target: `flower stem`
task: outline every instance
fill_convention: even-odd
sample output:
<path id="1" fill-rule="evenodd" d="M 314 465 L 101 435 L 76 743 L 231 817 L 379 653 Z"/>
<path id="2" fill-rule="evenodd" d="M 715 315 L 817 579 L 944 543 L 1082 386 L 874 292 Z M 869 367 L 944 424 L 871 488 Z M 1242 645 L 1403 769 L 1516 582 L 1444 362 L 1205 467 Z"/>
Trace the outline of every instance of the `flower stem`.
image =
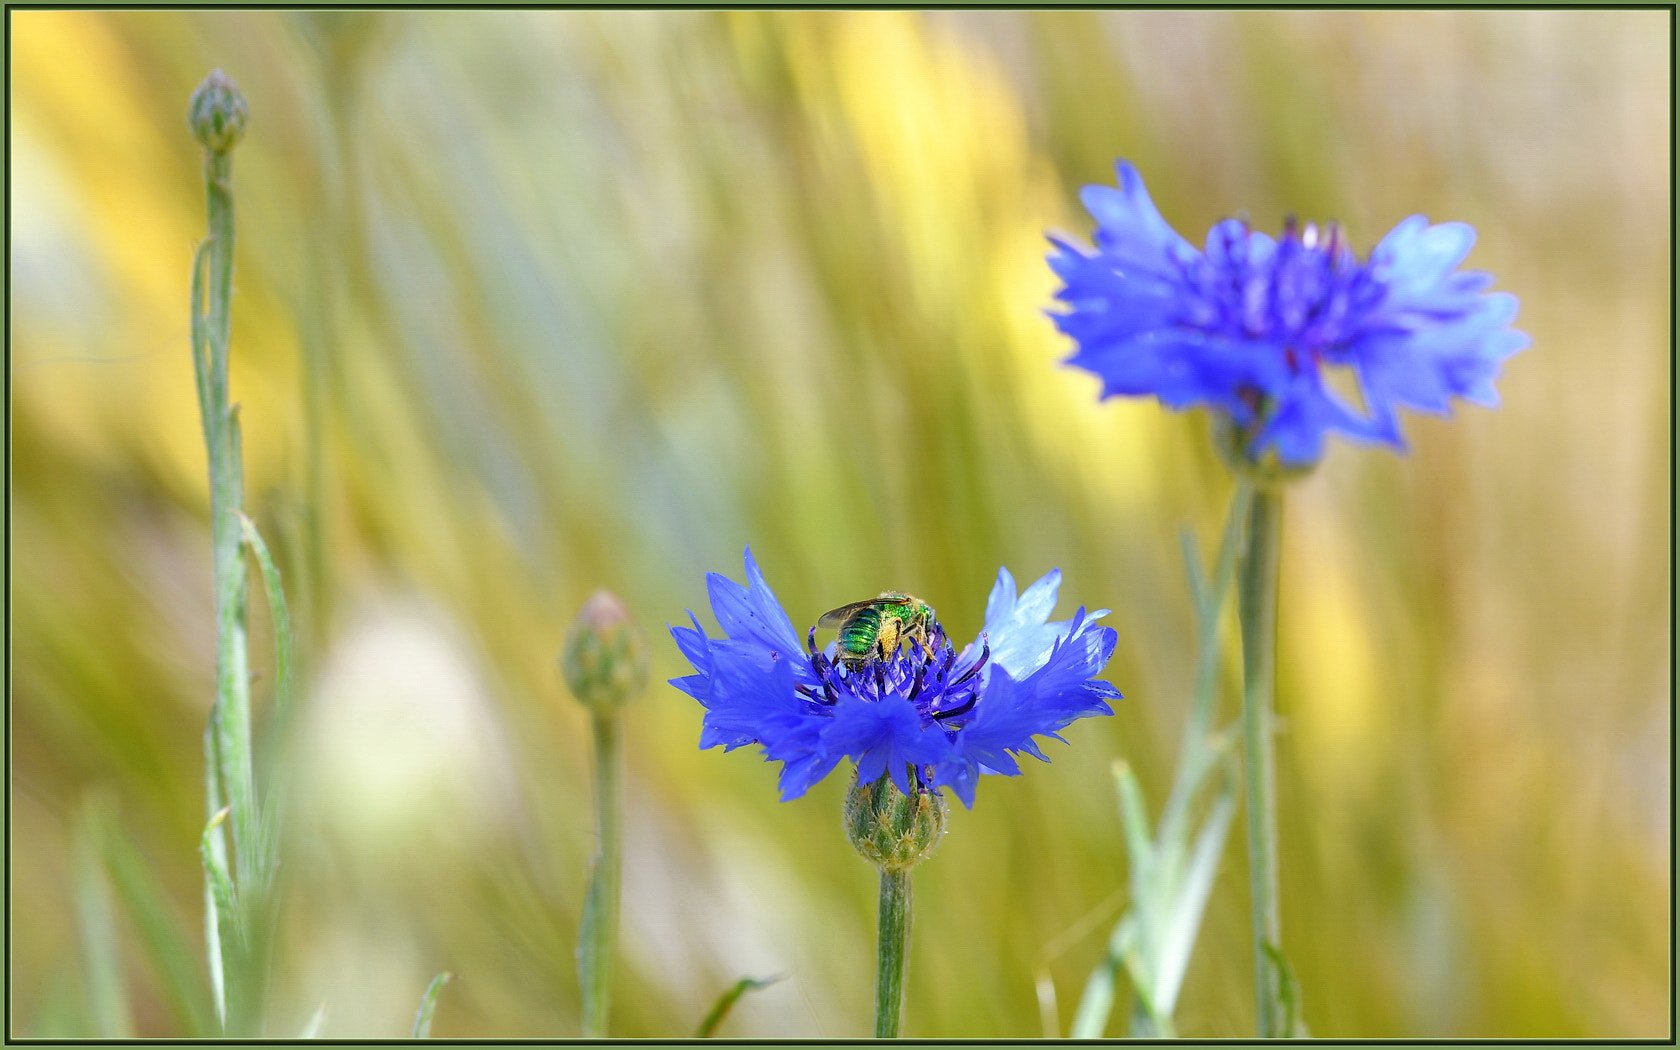
<path id="1" fill-rule="evenodd" d="M 582 1000 L 582 1034 L 584 1038 L 606 1038 L 613 959 L 617 938 L 621 845 L 621 825 L 618 787 L 620 751 L 617 714 L 597 712 L 592 719 L 595 750 L 595 801 L 599 845 L 594 856 L 581 925 L 578 961 Z"/>
<path id="2" fill-rule="evenodd" d="M 1282 940 L 1279 898 L 1272 700 L 1275 665 L 1277 588 L 1283 504 L 1281 485 L 1257 485 L 1253 493 L 1239 567 L 1239 611 L 1243 656 L 1243 694 L 1242 727 L 1259 1032 L 1264 1039 L 1287 1036 L 1278 970 L 1271 957 Z"/>
<path id="3" fill-rule="evenodd" d="M 212 970 L 220 979 L 219 1006 L 225 998 L 224 1033 L 231 1035 L 259 1035 L 266 979 L 266 933 L 274 859 L 273 829 L 263 820 L 255 786 L 246 620 L 247 582 L 242 546 L 243 469 L 238 406 L 230 404 L 228 385 L 234 226 L 230 151 L 205 151 L 208 236 L 195 262 L 192 284 L 192 326 L 194 362 L 209 469 L 214 594 L 218 637 L 216 695 L 207 744 L 209 809 L 227 806 L 232 858 L 219 860 L 235 891 L 228 909 L 217 908 L 213 893 L 206 902 L 224 914 L 209 916 L 208 924 L 220 944 L 211 953 Z M 209 834 L 219 844 L 223 832 L 218 828 Z"/>
<path id="4" fill-rule="evenodd" d="M 228 380 L 231 278 L 234 231 L 230 154 L 212 152 L 206 158 L 209 298 L 205 329 L 208 351 L 207 401 L 203 406 L 209 449 L 215 603 L 218 629 L 217 690 L 219 712 L 218 749 L 221 763 L 222 789 L 230 807 L 237 877 L 241 883 L 256 878 L 260 864 L 256 856 L 256 810 L 252 761 L 248 652 L 245 625 L 246 582 L 239 516 L 243 501 L 243 481 L 237 408 L 229 405 Z"/>
<path id="5" fill-rule="evenodd" d="M 880 875 L 878 930 L 878 957 L 875 1026 L 875 1038 L 898 1038 L 904 995 L 904 982 L 908 957 L 908 938 L 911 922 L 911 873 L 909 869 L 882 869 Z"/>

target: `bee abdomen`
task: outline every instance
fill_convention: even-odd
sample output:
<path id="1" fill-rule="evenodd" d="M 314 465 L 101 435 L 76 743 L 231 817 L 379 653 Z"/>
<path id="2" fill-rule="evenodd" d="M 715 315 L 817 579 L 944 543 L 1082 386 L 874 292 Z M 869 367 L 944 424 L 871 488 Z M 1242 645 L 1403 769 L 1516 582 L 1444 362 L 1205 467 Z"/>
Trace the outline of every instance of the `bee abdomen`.
<path id="1" fill-rule="evenodd" d="M 878 635 L 882 616 L 878 610 L 871 608 L 866 608 L 857 611 L 851 619 L 840 628 L 838 639 L 839 648 L 846 653 L 859 656 L 868 654 Z"/>

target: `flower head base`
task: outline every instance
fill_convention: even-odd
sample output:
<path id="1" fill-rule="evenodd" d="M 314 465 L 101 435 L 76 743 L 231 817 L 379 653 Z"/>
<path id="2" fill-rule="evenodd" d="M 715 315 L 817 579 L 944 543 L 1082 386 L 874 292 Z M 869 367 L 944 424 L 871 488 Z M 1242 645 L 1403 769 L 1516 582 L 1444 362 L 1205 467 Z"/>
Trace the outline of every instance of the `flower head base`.
<path id="1" fill-rule="evenodd" d="M 1239 451 L 1250 464 L 1261 465 L 1270 457 L 1286 469 L 1318 461 L 1326 432 L 1403 448 L 1397 409 L 1402 406 L 1446 416 L 1453 396 L 1490 407 L 1498 403 L 1494 383 L 1502 360 L 1529 344 L 1527 335 L 1509 327 L 1518 309 L 1514 295 L 1486 292 L 1491 276 L 1457 269 L 1474 243 L 1474 229 L 1459 222 L 1431 226 L 1422 215 L 1404 219 L 1361 261 L 1338 227 L 1289 222 L 1276 239 L 1232 219 L 1216 224 L 1199 252 L 1167 225 L 1155 208 L 1135 167 L 1118 164 L 1119 187 L 1087 186 L 1082 200 L 1098 221 L 1095 251 L 1055 238 L 1050 264 L 1065 284 L 1056 295 L 1069 309 L 1052 318 L 1079 346 L 1069 363 L 1096 373 L 1104 380 L 1103 395 L 1153 395 L 1175 410 L 1203 404 L 1233 425 Z M 1330 369 L 1350 369 L 1365 403 L 1363 414 L 1338 397 L 1325 380 Z"/>
<path id="2" fill-rule="evenodd" d="M 879 868 L 891 871 L 907 870 L 929 857 L 935 850 L 945 830 L 949 808 L 941 794 L 919 787 L 908 794 L 900 792 L 889 777 L 884 774 L 872 783 L 855 777 L 844 804 L 844 821 L 849 840 L 859 854 Z"/>
<path id="3" fill-rule="evenodd" d="M 1019 774 L 1014 755 L 1024 752 L 1045 761 L 1033 736 L 1050 736 L 1082 716 L 1112 713 L 1106 701 L 1121 697 L 1111 684 L 1093 679 L 1111 657 L 1117 635 L 1080 609 L 1072 620 L 1049 623 L 1060 575 L 1053 571 L 1017 598 L 1012 576 L 1000 569 L 980 638 L 958 650 L 938 623 L 931 624 L 924 643 L 902 644 L 886 656 L 855 664 L 836 660 L 835 645 L 818 649 L 813 627 L 803 644 L 747 552 L 745 588 L 714 572 L 708 579 L 712 608 L 726 636 L 710 638 L 700 626 L 672 628 L 673 636 L 696 672 L 672 682 L 707 707 L 700 746 L 733 748 L 758 742 L 769 760 L 782 762 L 781 797 L 798 798 L 848 756 L 857 763 L 857 782 L 868 786 L 885 775 L 905 797 L 950 787 L 970 806 L 980 772 Z"/>

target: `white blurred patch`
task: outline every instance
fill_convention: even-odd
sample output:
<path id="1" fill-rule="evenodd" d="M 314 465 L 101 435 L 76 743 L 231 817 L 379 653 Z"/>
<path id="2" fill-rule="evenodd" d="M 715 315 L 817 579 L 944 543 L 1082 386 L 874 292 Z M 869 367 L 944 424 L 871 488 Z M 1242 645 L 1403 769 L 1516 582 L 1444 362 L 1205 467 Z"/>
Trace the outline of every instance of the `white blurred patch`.
<path id="1" fill-rule="evenodd" d="M 836 953 L 860 972 L 873 972 L 873 955 L 845 959 L 849 929 L 850 912 L 843 902 L 826 899 L 800 879 L 773 844 L 745 834 L 724 818 L 693 829 L 693 838 L 636 817 L 657 805 L 652 799 L 639 798 L 632 783 L 627 794 L 621 948 L 644 977 L 663 979 L 666 991 L 696 1023 L 723 991 L 739 977 L 783 977 L 776 985 L 750 993 L 734 1006 L 720 1035 L 745 1038 L 827 1037 L 854 1019 L 832 1007 L 841 997 L 831 980 Z M 873 879 L 875 872 L 860 860 L 859 879 Z"/>
<path id="2" fill-rule="evenodd" d="M 378 599 L 365 604 L 331 648 L 312 696 L 300 757 L 308 773 L 300 787 L 306 795 L 310 821 L 330 839 L 357 845 L 357 852 L 404 853 L 416 847 L 473 847 L 508 823 L 516 791 L 507 739 L 471 650 L 446 616 L 425 602 L 411 597 Z"/>

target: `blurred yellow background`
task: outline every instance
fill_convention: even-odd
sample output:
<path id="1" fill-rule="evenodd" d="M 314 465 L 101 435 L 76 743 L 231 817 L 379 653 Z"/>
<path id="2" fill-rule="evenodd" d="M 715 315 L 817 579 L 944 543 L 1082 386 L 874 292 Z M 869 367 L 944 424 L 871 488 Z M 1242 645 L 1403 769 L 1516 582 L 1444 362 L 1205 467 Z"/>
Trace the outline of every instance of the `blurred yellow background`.
<path id="1" fill-rule="evenodd" d="M 91 956 L 123 966 L 128 1005 L 108 1026 L 157 1037 L 191 1030 L 119 896 L 101 927 L 87 829 L 118 828 L 167 903 L 154 922 L 200 945 L 203 729 L 214 665 L 206 474 L 188 346 L 188 269 L 204 226 L 201 160 L 183 120 L 192 86 L 220 66 L 245 89 L 252 121 L 233 163 L 238 219 L 232 381 L 244 420 L 249 507 L 276 549 L 303 635 L 307 711 L 267 764 L 290 772 L 283 932 L 269 1031 L 292 1036 L 324 1004 L 326 1036 L 402 1037 L 429 976 L 455 970 L 436 1013 L 435 1036 L 575 1035 L 575 928 L 591 841 L 586 724 L 554 669 L 563 630 L 592 588 L 613 587 L 650 632 L 659 680 L 686 670 L 664 627 L 705 609 L 704 572 L 739 573 L 748 543 L 800 628 L 831 606 L 893 586 L 928 598 L 957 637 L 973 634 L 999 564 L 1025 583 L 1060 565 L 1063 604 L 1112 607 L 1118 716 L 1079 724 L 1022 778 L 989 778 L 918 879 L 906 1036 L 1033 1037 L 1065 1031 L 1126 877 L 1109 763 L 1123 755 L 1163 801 L 1190 689 L 1194 631 L 1177 535 L 1187 525 L 1211 548 L 1230 489 L 1199 416 L 1097 396 L 1046 319 L 1045 230 L 1090 231 L 1075 192 L 1134 159 L 1167 219 L 1194 241 L 1220 216 L 1340 218 L 1363 249 L 1413 211 L 1477 226 L 1472 264 L 1518 295 L 1533 347 L 1507 364 L 1501 410 L 1408 420 L 1409 456 L 1339 446 L 1289 495 L 1283 568 L 1279 699 L 1285 938 L 1316 1036 L 1657 1037 L 1669 1018 L 1669 15 L 1662 12 L 114 12 L 12 12 L 12 1035 L 99 1035 Z M 629 713 L 623 946 L 613 1034 L 682 1037 L 737 976 L 789 975 L 739 1003 L 723 1035 L 860 1037 L 870 1024 L 876 879 L 840 834 L 843 773 L 787 805 L 754 752 L 699 752 L 700 707 L 661 681 Z M 1185 1036 L 1243 1036 L 1254 1025 L 1241 823 L 1234 830 L 1177 1015 Z M 1046 947 L 1096 908 L 1102 921 L 1051 958 Z M 255 602 L 253 649 L 266 676 L 267 613 Z M 1042 968 L 1059 993 L 1047 1019 L 1033 986 Z"/>

